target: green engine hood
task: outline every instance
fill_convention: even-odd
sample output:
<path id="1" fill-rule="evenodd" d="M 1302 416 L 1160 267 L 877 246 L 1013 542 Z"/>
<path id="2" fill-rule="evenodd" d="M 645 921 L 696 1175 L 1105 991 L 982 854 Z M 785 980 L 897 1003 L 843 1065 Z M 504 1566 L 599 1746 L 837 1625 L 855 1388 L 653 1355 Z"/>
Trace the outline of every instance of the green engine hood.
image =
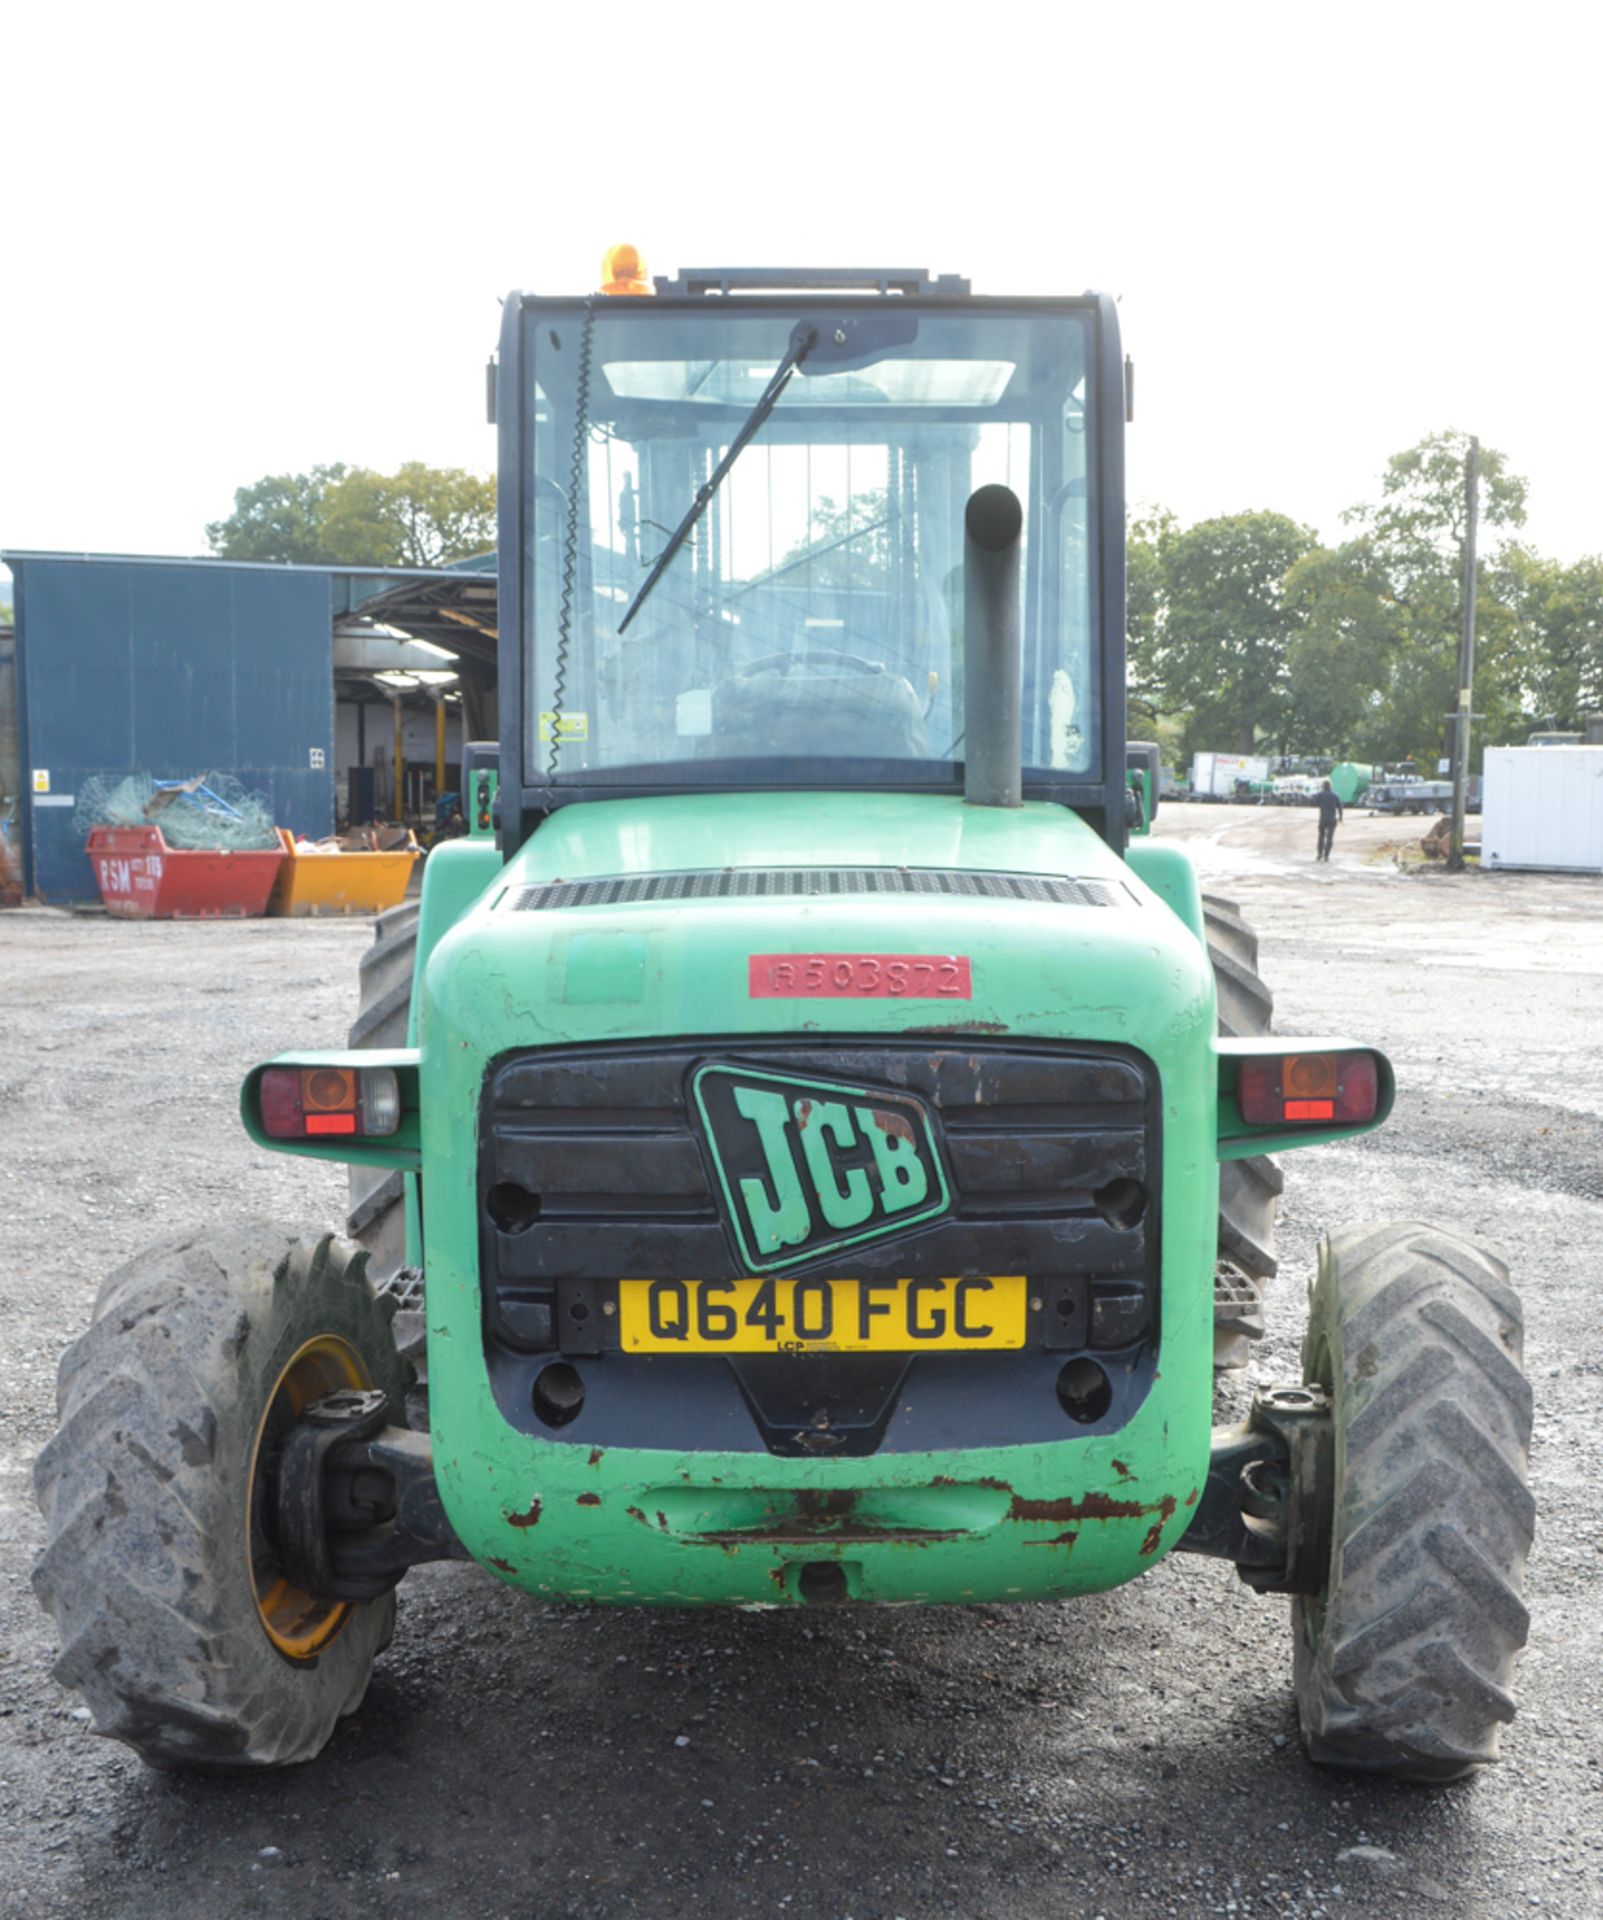
<path id="1" fill-rule="evenodd" d="M 560 809 L 505 870 L 509 883 L 528 885 L 552 880 L 710 869 L 825 866 L 942 868 L 1121 877 L 1125 867 L 1080 817 L 1063 808 L 1036 802 L 1014 809 L 971 807 L 956 797 L 824 792 L 747 793 L 594 803 Z"/>
<path id="2" fill-rule="evenodd" d="M 1163 903 L 1073 812 L 1041 802 L 1010 810 L 969 807 L 958 798 L 826 792 L 688 796 L 586 804 L 561 809 L 510 862 L 476 908 L 443 939 L 428 963 L 419 1039 L 428 1047 L 435 1009 L 493 1053 L 500 1047 L 702 1032 L 947 1030 L 1108 1040 L 1156 1050 L 1212 1031 L 1212 981 L 1202 948 Z M 965 961 L 969 991 L 868 997 L 754 995 L 749 967 L 753 955 L 954 955 Z M 1066 902 L 968 876 L 1032 876 L 1092 883 Z M 823 870 L 816 894 L 763 878 L 795 868 Z M 873 892 L 842 890 L 840 869 L 878 870 Z M 708 875 L 693 890 L 661 876 Z M 648 883 L 585 888 L 573 882 Z"/>

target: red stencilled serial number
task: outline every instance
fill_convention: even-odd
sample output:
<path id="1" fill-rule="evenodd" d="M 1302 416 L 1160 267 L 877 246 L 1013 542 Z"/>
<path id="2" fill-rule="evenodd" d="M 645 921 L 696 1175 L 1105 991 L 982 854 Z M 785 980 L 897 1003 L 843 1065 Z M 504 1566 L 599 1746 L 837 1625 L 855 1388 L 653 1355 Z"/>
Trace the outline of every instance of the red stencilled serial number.
<path id="1" fill-rule="evenodd" d="M 971 964 L 967 956 L 875 954 L 773 954 L 749 956 L 749 997 L 918 997 L 972 999 Z"/>

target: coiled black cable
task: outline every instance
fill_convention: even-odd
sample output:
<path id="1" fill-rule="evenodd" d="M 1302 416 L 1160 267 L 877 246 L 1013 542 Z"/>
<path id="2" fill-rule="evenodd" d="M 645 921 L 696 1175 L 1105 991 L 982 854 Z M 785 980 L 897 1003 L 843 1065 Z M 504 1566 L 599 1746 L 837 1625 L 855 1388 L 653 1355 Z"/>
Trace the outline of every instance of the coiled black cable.
<path id="1" fill-rule="evenodd" d="M 576 381 L 575 418 L 564 541 L 562 581 L 558 615 L 558 638 L 554 667 L 548 778 L 554 787 L 558 772 L 568 657 L 572 638 L 581 502 L 584 489 L 588 422 L 587 417 L 596 294 L 586 296 Z"/>

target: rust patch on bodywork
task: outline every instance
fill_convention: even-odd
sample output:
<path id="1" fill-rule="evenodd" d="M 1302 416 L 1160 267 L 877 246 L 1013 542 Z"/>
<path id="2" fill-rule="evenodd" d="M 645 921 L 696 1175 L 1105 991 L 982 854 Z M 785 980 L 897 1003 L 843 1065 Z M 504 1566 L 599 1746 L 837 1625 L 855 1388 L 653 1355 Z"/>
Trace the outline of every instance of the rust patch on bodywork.
<path id="1" fill-rule="evenodd" d="M 854 1489 L 815 1489 L 801 1488 L 796 1490 L 796 1512 L 798 1517 L 815 1526 L 850 1515 L 856 1507 L 858 1496 Z"/>
<path id="2" fill-rule="evenodd" d="M 936 1025 L 923 1025 L 904 1030 L 911 1033 L 941 1035 L 1006 1034 L 1009 1030 L 1007 1024 L 1003 1022 L 980 1020 Z"/>
<path id="3" fill-rule="evenodd" d="M 588 1507 L 597 1507 L 601 1505 L 601 1497 L 597 1492 L 587 1491 L 576 1496 L 576 1504 Z"/>
<path id="4" fill-rule="evenodd" d="M 1127 1480 L 1133 1477 L 1132 1473 L 1127 1464 L 1118 1459 L 1113 1459 L 1111 1463 L 1112 1467 L 1120 1476 L 1122 1480 Z"/>
<path id="5" fill-rule="evenodd" d="M 627 1515 L 644 1525 L 650 1525 L 647 1515 L 640 1507 L 631 1505 L 625 1508 Z"/>
<path id="6" fill-rule="evenodd" d="M 1159 1516 L 1155 1531 L 1161 1532 L 1161 1528 L 1175 1512 L 1176 1502 L 1172 1495 L 1167 1495 L 1159 1502 L 1152 1503 L 1115 1499 L 1100 1491 L 1091 1491 L 1076 1499 L 1036 1500 L 1014 1495 L 1008 1517 L 1022 1521 L 1051 1521 L 1135 1519 L 1154 1514 Z"/>
<path id="7" fill-rule="evenodd" d="M 600 1463 L 603 1457 L 603 1450 L 599 1447 L 593 1447 L 590 1452 L 587 1465 L 594 1467 Z"/>
<path id="8" fill-rule="evenodd" d="M 864 1511 L 858 1489 L 794 1489 L 787 1494 L 785 1506 L 756 1524 L 698 1529 L 686 1535 L 696 1543 L 736 1549 L 742 1546 L 810 1546 L 821 1542 L 921 1546 L 961 1539 L 969 1530 L 959 1526 L 921 1525 L 916 1520 Z"/>
<path id="9" fill-rule="evenodd" d="M 526 1529 L 538 1524 L 541 1515 L 542 1503 L 540 1497 L 536 1494 L 523 1514 L 507 1514 L 505 1517 L 509 1526 L 518 1529 Z"/>
<path id="10" fill-rule="evenodd" d="M 1141 1557 L 1149 1556 L 1155 1552 L 1160 1542 L 1164 1522 L 1161 1518 L 1152 1525 L 1139 1550 Z"/>
<path id="11" fill-rule="evenodd" d="M 515 1574 L 516 1570 L 513 1564 L 507 1560 L 497 1556 L 491 1555 L 486 1557 L 488 1564 L 510 1575 Z"/>
<path id="12" fill-rule="evenodd" d="M 1059 1546 L 1072 1547 L 1078 1537 L 1077 1530 L 1068 1530 L 1045 1539 L 1024 1541 L 1024 1545 L 1029 1547 L 1050 1546 Z"/>
<path id="13" fill-rule="evenodd" d="M 794 1516 L 771 1528 L 698 1533 L 691 1537 L 695 1542 L 730 1547 L 746 1545 L 783 1546 L 814 1545 L 822 1539 L 831 1543 L 927 1545 L 953 1541 L 968 1537 L 958 1530 L 916 1529 L 889 1524 L 879 1525 L 847 1522 L 807 1525 Z"/>
<path id="14" fill-rule="evenodd" d="M 1134 1500 L 1116 1500 L 1101 1492 L 1091 1492 L 1078 1499 L 1065 1497 L 1053 1500 L 1031 1499 L 1015 1494 L 1008 1517 L 1020 1521 L 1055 1521 L 1140 1518 L 1149 1510 Z"/>

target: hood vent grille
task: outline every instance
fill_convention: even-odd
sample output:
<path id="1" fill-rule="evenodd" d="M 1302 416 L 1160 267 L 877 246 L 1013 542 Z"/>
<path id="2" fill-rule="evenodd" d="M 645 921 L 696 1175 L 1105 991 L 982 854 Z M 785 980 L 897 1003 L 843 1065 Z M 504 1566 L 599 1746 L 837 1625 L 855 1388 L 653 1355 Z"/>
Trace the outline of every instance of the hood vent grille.
<path id="1" fill-rule="evenodd" d="M 698 870 L 555 882 L 517 889 L 506 902 L 510 910 L 548 911 L 588 907 L 718 899 L 893 896 L 940 896 L 1024 901 L 1029 903 L 1103 907 L 1132 905 L 1135 897 L 1121 882 L 1039 874 L 915 868 L 798 867 L 794 868 Z"/>

